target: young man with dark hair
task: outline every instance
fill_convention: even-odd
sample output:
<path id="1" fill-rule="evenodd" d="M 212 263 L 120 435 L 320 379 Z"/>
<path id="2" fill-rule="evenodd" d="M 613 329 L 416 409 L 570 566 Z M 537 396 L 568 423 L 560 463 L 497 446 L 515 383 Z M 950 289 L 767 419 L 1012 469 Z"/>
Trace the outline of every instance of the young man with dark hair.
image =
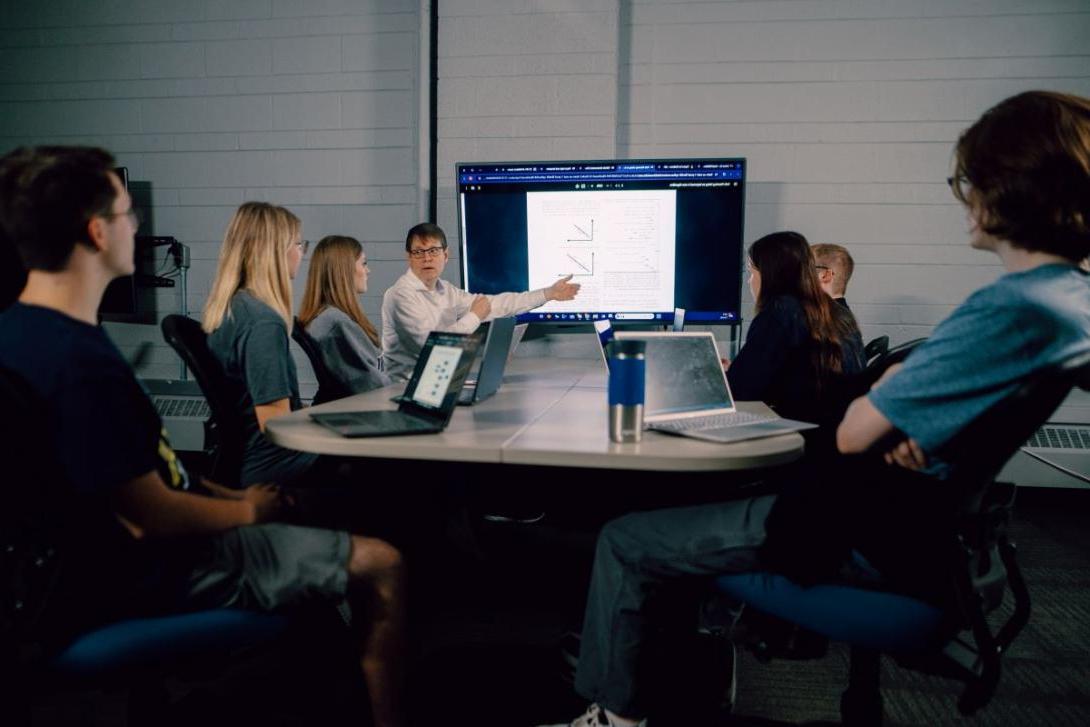
<path id="1" fill-rule="evenodd" d="M 383 346 L 387 372 L 395 380 L 406 380 L 411 376 L 418 356 L 429 333 L 434 330 L 471 333 L 484 321 L 494 317 L 505 317 L 519 314 L 540 306 L 551 300 L 565 301 L 574 299 L 581 285 L 570 282 L 571 275 L 560 279 L 547 288 L 521 293 L 502 293 L 494 295 L 475 295 L 439 279 L 450 257 L 445 233 L 439 226 L 431 223 L 421 223 L 410 229 L 406 238 L 405 248 L 409 269 L 385 293 L 382 306 L 383 329 Z"/>
<path id="2" fill-rule="evenodd" d="M 985 410 L 1009 396 L 1028 376 L 1090 351 L 1090 275 L 1078 265 L 1090 252 L 1090 100 L 1052 92 L 1026 92 L 994 106 L 961 136 L 956 148 L 956 170 L 949 183 L 969 214 L 971 247 L 996 253 L 1008 273 L 974 294 L 935 329 L 931 337 L 868 394 L 853 401 L 837 431 L 837 445 L 843 454 L 872 453 L 881 457 L 847 457 L 810 472 L 779 494 L 690 508 L 632 514 L 606 524 L 598 542 L 581 643 L 575 690 L 595 703 L 571 727 L 640 725 L 655 683 L 655 666 L 648 658 L 648 641 L 658 626 L 652 604 L 681 584 L 726 573 L 776 569 L 803 583 L 861 575 L 851 567 L 850 552 L 859 552 L 889 585 L 924 598 L 942 600 L 948 549 L 937 523 L 952 515 L 943 483 L 960 465 L 953 455 L 942 456 L 943 446 Z"/>
<path id="3" fill-rule="evenodd" d="M 400 725 L 397 665 L 402 643 L 402 578 L 399 551 L 382 541 L 338 532 L 269 522 L 281 511 L 282 497 L 276 488 L 259 484 L 235 493 L 210 485 L 221 497 L 208 497 L 185 491 L 186 475 L 161 433 L 159 416 L 123 358 L 97 322 L 97 310 L 106 286 L 115 278 L 132 273 L 137 218 L 107 151 L 89 148 L 45 147 L 16 150 L 0 160 L 0 225 L 30 273 L 17 302 L 0 315 L 0 366 L 23 378 L 44 406 L 66 499 L 87 504 L 78 532 L 66 532 L 63 546 L 96 569 L 83 575 L 83 589 L 57 621 L 68 635 L 124 617 L 215 607 L 271 610 L 313 601 L 366 606 L 354 612 L 361 635 L 361 665 L 367 679 L 377 725 Z"/>

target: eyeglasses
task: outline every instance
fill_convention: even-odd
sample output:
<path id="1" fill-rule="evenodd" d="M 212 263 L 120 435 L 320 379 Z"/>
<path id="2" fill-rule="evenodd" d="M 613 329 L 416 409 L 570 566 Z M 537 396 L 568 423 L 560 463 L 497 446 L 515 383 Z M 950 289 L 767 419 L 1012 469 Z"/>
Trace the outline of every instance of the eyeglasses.
<path id="1" fill-rule="evenodd" d="M 293 245 L 299 248 L 301 252 L 301 254 L 305 255 L 309 248 L 310 244 L 310 240 L 303 240 L 293 243 Z"/>
<path id="2" fill-rule="evenodd" d="M 143 220 L 143 215 L 138 209 L 130 207 L 130 209 L 124 212 L 110 212 L 101 216 L 112 219 L 117 217 L 124 216 L 128 218 L 134 229 L 139 228 Z"/>
<path id="3" fill-rule="evenodd" d="M 434 247 L 415 249 L 409 251 L 409 255 L 416 259 L 423 259 L 426 257 L 437 257 L 443 253 L 446 248 L 442 246 L 434 246 Z"/>
<path id="4" fill-rule="evenodd" d="M 947 177 L 946 182 L 958 199 L 966 199 L 968 195 L 969 191 L 972 186 L 971 182 L 967 176 L 963 174 L 959 174 L 951 177 Z"/>

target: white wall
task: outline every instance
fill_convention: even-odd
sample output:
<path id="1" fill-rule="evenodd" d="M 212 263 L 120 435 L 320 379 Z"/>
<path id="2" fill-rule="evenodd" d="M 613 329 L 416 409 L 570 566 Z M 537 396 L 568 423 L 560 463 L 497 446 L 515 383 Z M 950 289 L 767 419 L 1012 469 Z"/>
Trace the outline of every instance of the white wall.
<path id="1" fill-rule="evenodd" d="M 6 0 L 0 6 L 0 150 L 37 143 L 92 144 L 108 147 L 128 169 L 133 187 L 150 187 L 152 219 L 140 234 L 172 235 L 192 248 L 188 309 L 197 317 L 207 295 L 224 229 L 235 208 L 245 200 L 264 200 L 290 207 L 303 220 L 305 237 L 314 241 L 330 233 L 352 234 L 365 242 L 373 273 L 365 307 L 377 320 L 382 292 L 404 268 L 403 235 L 420 218 L 417 163 L 419 23 L 417 0 L 198 0 L 25 2 Z M 155 378 L 177 375 L 177 360 L 154 327 L 113 324 L 107 327 L 127 354 L 145 339 L 156 344 L 141 373 Z M 160 301 L 163 315 L 177 310 L 175 291 L 165 290 Z M 314 381 L 305 357 L 297 351 L 301 381 Z M 305 266 L 295 287 L 300 295 Z"/>
<path id="2" fill-rule="evenodd" d="M 446 0 L 440 7 L 440 196 L 448 203 L 439 222 L 454 229 L 452 162 L 542 158 L 690 156 L 746 156 L 749 162 L 745 236 L 747 243 L 775 229 L 796 229 L 815 242 L 838 242 L 850 248 L 858 264 L 848 296 L 868 338 L 885 332 L 896 342 L 924 334 L 972 291 L 1000 274 L 995 258 L 967 249 L 963 216 L 944 183 L 957 134 L 997 101 L 1025 89 L 1046 88 L 1090 95 L 1090 5 L 1084 0 L 783 0 L 708 2 L 615 0 L 611 2 Z"/>

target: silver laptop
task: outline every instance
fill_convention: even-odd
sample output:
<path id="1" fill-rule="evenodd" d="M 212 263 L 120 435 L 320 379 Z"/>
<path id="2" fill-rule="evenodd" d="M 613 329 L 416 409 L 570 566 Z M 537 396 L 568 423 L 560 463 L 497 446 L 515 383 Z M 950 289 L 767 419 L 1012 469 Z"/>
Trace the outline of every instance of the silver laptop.
<path id="1" fill-rule="evenodd" d="M 732 442 L 769 436 L 818 427 L 811 423 L 737 410 L 724 374 L 714 336 L 711 332 L 619 332 L 614 335 L 617 340 L 635 339 L 646 341 L 646 366 L 644 420 L 648 429 L 714 442 Z"/>
<path id="2" fill-rule="evenodd" d="M 607 345 L 614 335 L 614 331 L 611 322 L 607 319 L 594 320 L 593 324 L 596 334 L 600 355 L 607 372 L 609 364 L 608 360 Z"/>
<path id="3" fill-rule="evenodd" d="M 471 405 L 484 400 L 493 395 L 500 387 L 507 362 L 512 351 L 512 342 L 516 325 L 516 319 L 512 317 L 494 319 L 490 322 L 481 354 L 479 356 L 480 363 L 475 376 L 466 380 L 457 403 L 461 405 Z"/>

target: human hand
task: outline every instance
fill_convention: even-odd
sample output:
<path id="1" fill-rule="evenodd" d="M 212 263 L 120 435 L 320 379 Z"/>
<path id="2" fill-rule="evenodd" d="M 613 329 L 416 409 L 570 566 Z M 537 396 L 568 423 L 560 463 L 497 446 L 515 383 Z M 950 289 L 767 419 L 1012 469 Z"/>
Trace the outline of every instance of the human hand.
<path id="1" fill-rule="evenodd" d="M 726 357 L 721 357 L 720 360 L 721 365 L 724 372 L 728 370 L 732 361 Z"/>
<path id="2" fill-rule="evenodd" d="M 575 298 L 581 286 L 580 284 L 569 282 L 574 275 L 571 274 L 558 280 L 546 289 L 546 300 L 568 301 Z"/>
<path id="3" fill-rule="evenodd" d="M 871 387 L 872 390 L 878 387 L 885 381 L 900 371 L 903 366 L 900 362 L 887 368 L 875 383 Z"/>
<path id="4" fill-rule="evenodd" d="M 927 466 L 927 457 L 915 440 L 908 437 L 883 455 L 886 464 L 897 465 L 916 472 Z"/>
<path id="5" fill-rule="evenodd" d="M 474 299 L 470 307 L 470 312 L 474 313 L 480 320 L 484 320 L 490 315 L 492 306 L 489 299 L 483 295 L 477 295 Z"/>

